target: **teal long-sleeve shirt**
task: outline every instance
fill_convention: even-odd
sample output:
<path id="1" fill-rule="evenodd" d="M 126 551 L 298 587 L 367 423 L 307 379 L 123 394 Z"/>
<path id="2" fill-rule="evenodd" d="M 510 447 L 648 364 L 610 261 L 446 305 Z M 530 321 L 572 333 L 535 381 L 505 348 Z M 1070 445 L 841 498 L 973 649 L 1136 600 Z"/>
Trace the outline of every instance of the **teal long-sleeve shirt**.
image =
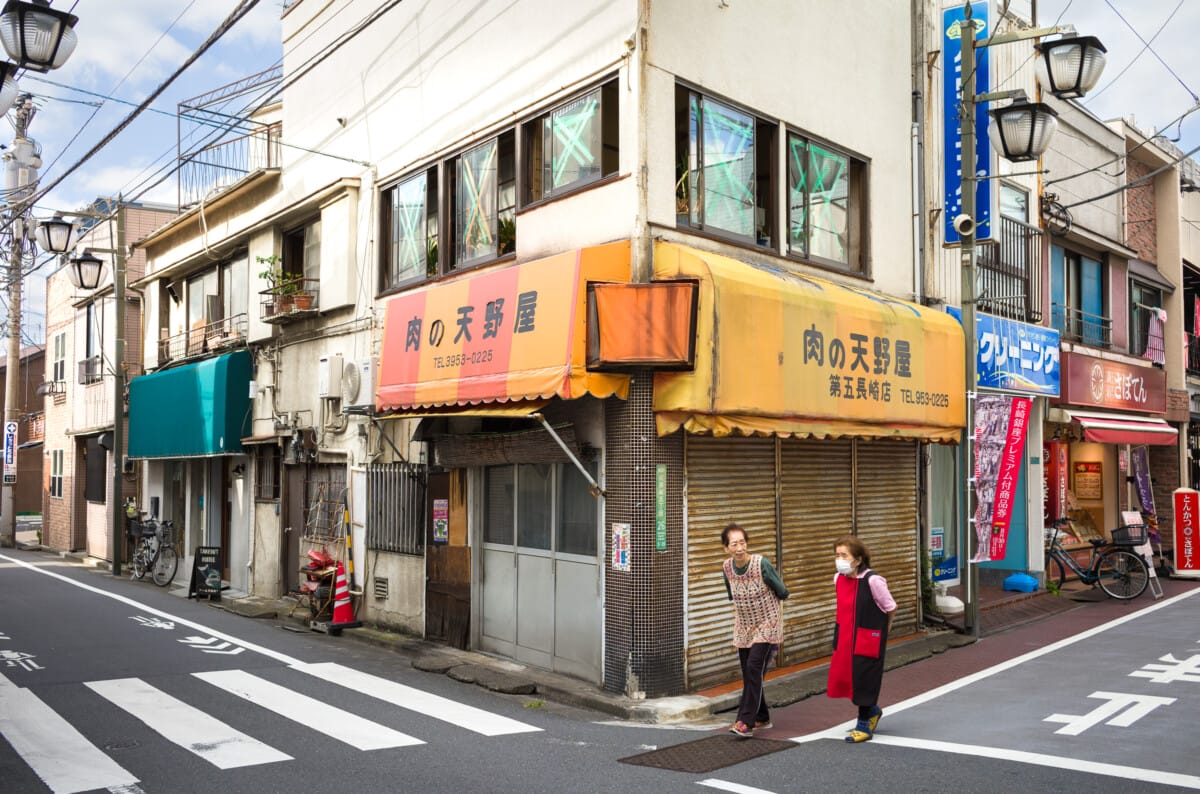
<path id="1" fill-rule="evenodd" d="M 790 594 L 781 579 L 767 558 L 762 557 L 762 573 L 764 581 L 779 600 L 786 600 Z M 746 566 L 738 567 L 735 562 L 733 567 L 736 574 L 740 576 L 745 573 L 749 566 L 748 562 Z M 723 571 L 723 577 L 728 599 L 733 600 L 729 582 Z"/>

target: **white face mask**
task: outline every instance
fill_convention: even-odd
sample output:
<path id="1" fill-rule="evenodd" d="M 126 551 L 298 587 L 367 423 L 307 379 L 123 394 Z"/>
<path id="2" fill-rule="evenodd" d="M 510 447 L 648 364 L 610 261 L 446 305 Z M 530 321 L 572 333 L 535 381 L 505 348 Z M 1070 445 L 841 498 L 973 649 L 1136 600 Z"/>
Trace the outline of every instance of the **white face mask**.
<path id="1" fill-rule="evenodd" d="M 842 575 L 849 576 L 853 568 L 852 561 L 839 558 L 834 560 L 838 573 Z"/>

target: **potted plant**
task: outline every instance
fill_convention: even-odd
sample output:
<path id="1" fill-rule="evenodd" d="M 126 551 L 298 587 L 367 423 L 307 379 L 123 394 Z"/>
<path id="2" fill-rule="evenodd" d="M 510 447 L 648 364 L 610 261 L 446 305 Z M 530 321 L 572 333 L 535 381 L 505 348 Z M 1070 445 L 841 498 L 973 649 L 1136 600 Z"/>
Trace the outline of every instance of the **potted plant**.
<path id="1" fill-rule="evenodd" d="M 295 274 L 285 271 L 281 259 L 277 254 L 265 257 L 261 256 L 255 257 L 258 264 L 264 268 L 258 275 L 267 281 L 270 286 L 269 290 L 274 297 L 274 315 L 290 312 L 293 308 L 295 295 L 300 291 L 301 283 L 301 278 Z"/>

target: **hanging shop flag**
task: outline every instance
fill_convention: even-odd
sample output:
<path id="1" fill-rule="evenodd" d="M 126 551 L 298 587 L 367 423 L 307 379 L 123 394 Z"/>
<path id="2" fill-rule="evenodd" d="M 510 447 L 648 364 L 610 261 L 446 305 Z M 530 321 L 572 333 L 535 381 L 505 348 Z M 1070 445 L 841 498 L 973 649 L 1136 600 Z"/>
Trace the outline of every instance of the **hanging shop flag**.
<path id="1" fill-rule="evenodd" d="M 1028 425 L 1031 402 L 1030 398 L 1013 398 L 1008 421 L 1008 430 L 997 479 L 991 528 L 989 560 L 1001 560 L 1005 557 L 1008 532 L 1013 511 Z"/>
<path id="2" fill-rule="evenodd" d="M 1148 456 L 1148 446 L 1140 445 L 1132 448 L 1132 460 L 1135 482 L 1141 509 L 1144 514 L 1156 515 Z"/>
<path id="3" fill-rule="evenodd" d="M 977 547 L 972 562 L 990 561 L 992 524 L 999 471 L 1008 433 L 1008 422 L 1012 408 L 1012 398 L 1007 396 L 987 394 L 977 397 L 975 415 L 975 495 L 976 499 L 975 524 Z"/>

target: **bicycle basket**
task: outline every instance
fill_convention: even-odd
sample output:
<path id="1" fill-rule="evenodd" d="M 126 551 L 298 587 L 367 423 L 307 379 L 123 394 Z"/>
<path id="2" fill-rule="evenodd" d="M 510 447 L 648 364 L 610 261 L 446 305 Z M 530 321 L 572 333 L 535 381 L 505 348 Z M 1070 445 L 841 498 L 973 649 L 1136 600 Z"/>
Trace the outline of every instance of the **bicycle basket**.
<path id="1" fill-rule="evenodd" d="M 1144 525 L 1139 524 L 1137 525 L 1126 525 L 1117 527 L 1112 530 L 1111 537 L 1111 543 L 1114 545 L 1124 545 L 1135 546 L 1140 545 L 1146 542 L 1148 538 L 1147 529 Z"/>

